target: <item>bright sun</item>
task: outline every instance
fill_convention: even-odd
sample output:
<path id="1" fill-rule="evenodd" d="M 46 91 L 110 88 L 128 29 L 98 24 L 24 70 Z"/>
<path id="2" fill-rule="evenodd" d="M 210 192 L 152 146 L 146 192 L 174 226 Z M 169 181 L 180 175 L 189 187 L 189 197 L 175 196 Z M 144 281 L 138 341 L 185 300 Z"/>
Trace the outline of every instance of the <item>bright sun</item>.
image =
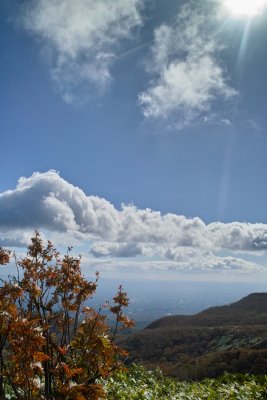
<path id="1" fill-rule="evenodd" d="M 224 4 L 228 9 L 229 11 L 237 16 L 253 17 L 254 16 L 259 14 L 263 12 L 264 8 L 267 4 L 267 0 L 224 0 Z"/>

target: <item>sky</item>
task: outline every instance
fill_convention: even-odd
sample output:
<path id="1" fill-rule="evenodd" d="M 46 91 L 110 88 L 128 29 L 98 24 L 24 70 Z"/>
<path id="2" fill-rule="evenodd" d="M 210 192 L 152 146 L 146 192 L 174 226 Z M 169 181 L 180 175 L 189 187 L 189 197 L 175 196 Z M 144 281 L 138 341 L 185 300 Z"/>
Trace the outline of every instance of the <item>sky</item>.
<path id="1" fill-rule="evenodd" d="M 71 245 L 83 256 L 84 264 L 108 277 L 112 276 L 147 279 L 185 279 L 243 281 L 260 281 L 267 278 L 267 216 L 266 211 L 267 127 L 267 50 L 267 0 L 199 0 L 195 1 L 159 0 L 0 0 L 0 103 L 1 148 L 0 167 L 0 245 L 22 252 L 36 228 L 46 239 L 51 239 L 61 250 Z"/>

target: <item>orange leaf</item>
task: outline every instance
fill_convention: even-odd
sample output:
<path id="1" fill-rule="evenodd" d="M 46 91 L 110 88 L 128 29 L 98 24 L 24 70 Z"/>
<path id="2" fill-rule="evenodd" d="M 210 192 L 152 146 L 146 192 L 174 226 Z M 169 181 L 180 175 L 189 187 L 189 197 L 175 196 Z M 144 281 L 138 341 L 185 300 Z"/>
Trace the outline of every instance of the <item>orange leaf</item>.
<path id="1" fill-rule="evenodd" d="M 42 352 L 35 352 L 33 355 L 33 357 L 35 361 L 39 361 L 41 362 L 49 360 L 50 358 L 49 356 Z"/>

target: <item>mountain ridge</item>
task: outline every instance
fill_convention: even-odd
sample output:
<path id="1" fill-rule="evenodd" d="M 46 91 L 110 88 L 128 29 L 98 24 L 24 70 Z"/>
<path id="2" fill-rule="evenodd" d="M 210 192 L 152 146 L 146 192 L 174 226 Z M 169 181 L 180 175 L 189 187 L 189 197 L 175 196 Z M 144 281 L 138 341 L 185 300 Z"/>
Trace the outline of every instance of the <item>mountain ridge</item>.
<path id="1" fill-rule="evenodd" d="M 193 315 L 178 315 L 163 317 L 151 323 L 143 330 L 120 339 L 120 343 L 129 353 L 129 362 L 138 362 L 151 369 L 159 367 L 166 373 L 182 379 L 199 379 L 207 377 L 216 377 L 224 372 L 262 374 L 266 373 L 267 367 L 267 292 L 253 293 L 229 305 L 212 307 Z"/>
<path id="2" fill-rule="evenodd" d="M 154 329 L 159 327 L 181 325 L 179 324 L 188 325 L 196 325 L 207 324 L 209 319 L 211 325 L 231 325 L 236 323 L 239 325 L 255 324 L 255 322 L 261 323 L 260 319 L 265 315 L 267 319 L 267 293 L 262 292 L 260 293 L 252 293 L 239 300 L 228 305 L 210 307 L 196 314 L 190 315 L 176 315 L 163 317 L 149 324 L 145 329 Z M 257 315 L 255 315 L 255 307 L 257 311 Z M 212 316 L 215 320 L 210 320 Z"/>

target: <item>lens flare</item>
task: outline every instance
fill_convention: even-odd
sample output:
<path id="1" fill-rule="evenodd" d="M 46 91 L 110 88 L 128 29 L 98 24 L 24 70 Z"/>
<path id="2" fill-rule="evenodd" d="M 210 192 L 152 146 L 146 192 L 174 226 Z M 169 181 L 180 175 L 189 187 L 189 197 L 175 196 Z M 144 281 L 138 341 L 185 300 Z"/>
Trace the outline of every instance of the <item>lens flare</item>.
<path id="1" fill-rule="evenodd" d="M 227 9 L 233 14 L 237 16 L 252 17 L 262 13 L 267 5 L 267 0 L 224 0 L 224 4 Z"/>

